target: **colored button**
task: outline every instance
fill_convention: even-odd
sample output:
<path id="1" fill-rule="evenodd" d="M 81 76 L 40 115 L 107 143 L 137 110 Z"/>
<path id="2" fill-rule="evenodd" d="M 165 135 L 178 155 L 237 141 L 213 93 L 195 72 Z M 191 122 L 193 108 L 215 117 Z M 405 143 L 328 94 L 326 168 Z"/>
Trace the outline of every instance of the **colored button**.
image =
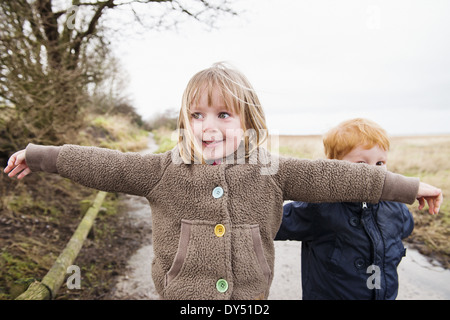
<path id="1" fill-rule="evenodd" d="M 223 293 L 227 291 L 228 289 L 228 285 L 227 281 L 223 279 L 219 279 L 216 283 L 216 289 L 221 293 Z"/>
<path id="2" fill-rule="evenodd" d="M 222 237 L 225 233 L 225 229 L 224 225 L 220 224 L 217 224 L 214 229 L 214 232 L 217 237 Z"/>
<path id="3" fill-rule="evenodd" d="M 217 199 L 218 198 L 222 197 L 224 192 L 222 188 L 219 186 L 214 188 L 212 193 L 213 197 Z"/>

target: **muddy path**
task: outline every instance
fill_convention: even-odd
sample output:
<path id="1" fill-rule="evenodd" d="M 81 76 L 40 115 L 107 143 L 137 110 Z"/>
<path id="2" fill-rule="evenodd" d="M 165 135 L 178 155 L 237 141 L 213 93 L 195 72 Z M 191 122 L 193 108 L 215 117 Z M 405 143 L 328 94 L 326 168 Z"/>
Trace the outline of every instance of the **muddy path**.
<path id="1" fill-rule="evenodd" d="M 148 300 L 159 299 L 159 296 L 155 290 L 151 276 L 151 265 L 153 254 L 151 228 L 152 224 L 150 207 L 146 198 L 126 195 L 121 195 L 121 202 L 128 215 L 132 226 L 145 234 L 142 238 L 141 246 L 130 258 L 124 273 L 119 275 L 115 286 L 112 292 L 112 299 Z M 397 300 L 407 300 L 450 299 L 450 270 L 442 268 L 439 263 L 428 258 L 412 248 L 408 248 L 406 257 L 404 257 L 398 269 L 400 285 Z M 300 257 L 301 243 L 296 241 L 276 241 L 275 246 L 275 263 L 274 278 L 270 293 L 269 299 L 284 300 L 294 300 L 301 299 L 301 261 Z M 142 152 L 152 152 L 158 148 L 150 136 L 148 149 Z"/>
<path id="2" fill-rule="evenodd" d="M 159 295 L 156 293 L 151 276 L 151 263 L 153 259 L 152 234 L 152 227 L 151 210 L 148 202 L 145 198 L 136 196 L 121 194 L 120 199 L 122 210 L 126 211 L 131 227 L 143 234 L 141 246 L 130 258 L 124 273 L 119 275 L 116 280 L 116 284 L 112 291 L 112 299 L 129 300 L 148 300 L 159 299 Z M 150 134 L 147 148 L 141 152 L 142 154 L 153 153 L 158 147 L 153 138 L 152 134 Z"/>
<path id="3" fill-rule="evenodd" d="M 128 213 L 131 224 L 142 231 L 147 233 L 143 238 L 142 245 L 130 258 L 124 274 L 118 276 L 117 282 L 113 291 L 113 299 L 130 300 L 148 300 L 159 299 L 159 295 L 156 293 L 151 276 L 151 263 L 153 259 L 153 253 L 151 227 L 151 211 L 147 200 L 142 197 L 127 195 L 121 196 L 122 205 L 129 210 Z"/>

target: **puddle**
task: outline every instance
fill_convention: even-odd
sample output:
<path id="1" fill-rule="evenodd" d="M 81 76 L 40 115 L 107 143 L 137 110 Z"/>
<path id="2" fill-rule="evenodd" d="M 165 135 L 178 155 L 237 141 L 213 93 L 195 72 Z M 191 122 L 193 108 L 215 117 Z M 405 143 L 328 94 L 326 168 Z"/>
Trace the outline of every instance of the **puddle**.
<path id="1" fill-rule="evenodd" d="M 406 257 L 404 257 L 398 268 L 399 278 L 399 294 L 397 298 L 399 300 L 410 300 L 414 299 L 419 300 L 450 300 L 450 270 L 442 268 L 437 261 L 431 261 L 426 257 L 421 254 L 416 250 L 408 248 Z"/>
<path id="2" fill-rule="evenodd" d="M 398 268 L 399 280 L 399 292 L 396 300 L 450 300 L 450 270 L 441 267 L 437 261 L 430 262 L 429 258 L 421 254 L 416 249 L 408 248 L 406 257 L 403 258 Z M 301 261 L 300 256 L 301 242 L 293 241 L 275 241 L 275 268 L 274 279 L 268 299 L 275 299 L 290 300 L 301 299 Z"/>

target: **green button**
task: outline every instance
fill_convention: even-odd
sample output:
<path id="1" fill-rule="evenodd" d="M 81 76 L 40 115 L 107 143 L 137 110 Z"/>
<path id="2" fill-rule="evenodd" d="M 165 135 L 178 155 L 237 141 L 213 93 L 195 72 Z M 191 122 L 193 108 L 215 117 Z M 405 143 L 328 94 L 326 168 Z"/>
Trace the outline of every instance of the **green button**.
<path id="1" fill-rule="evenodd" d="M 228 285 L 227 281 L 223 279 L 219 279 L 216 284 L 216 287 L 219 292 L 222 293 L 226 292 L 228 289 Z"/>

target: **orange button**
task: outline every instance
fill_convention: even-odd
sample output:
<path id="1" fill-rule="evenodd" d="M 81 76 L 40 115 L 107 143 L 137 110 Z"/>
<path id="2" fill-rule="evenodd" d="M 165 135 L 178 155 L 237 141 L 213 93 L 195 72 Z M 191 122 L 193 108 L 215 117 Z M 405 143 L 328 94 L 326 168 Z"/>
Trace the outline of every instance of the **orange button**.
<path id="1" fill-rule="evenodd" d="M 225 233 L 225 226 L 221 224 L 217 224 L 214 229 L 214 232 L 217 237 L 222 237 Z"/>

